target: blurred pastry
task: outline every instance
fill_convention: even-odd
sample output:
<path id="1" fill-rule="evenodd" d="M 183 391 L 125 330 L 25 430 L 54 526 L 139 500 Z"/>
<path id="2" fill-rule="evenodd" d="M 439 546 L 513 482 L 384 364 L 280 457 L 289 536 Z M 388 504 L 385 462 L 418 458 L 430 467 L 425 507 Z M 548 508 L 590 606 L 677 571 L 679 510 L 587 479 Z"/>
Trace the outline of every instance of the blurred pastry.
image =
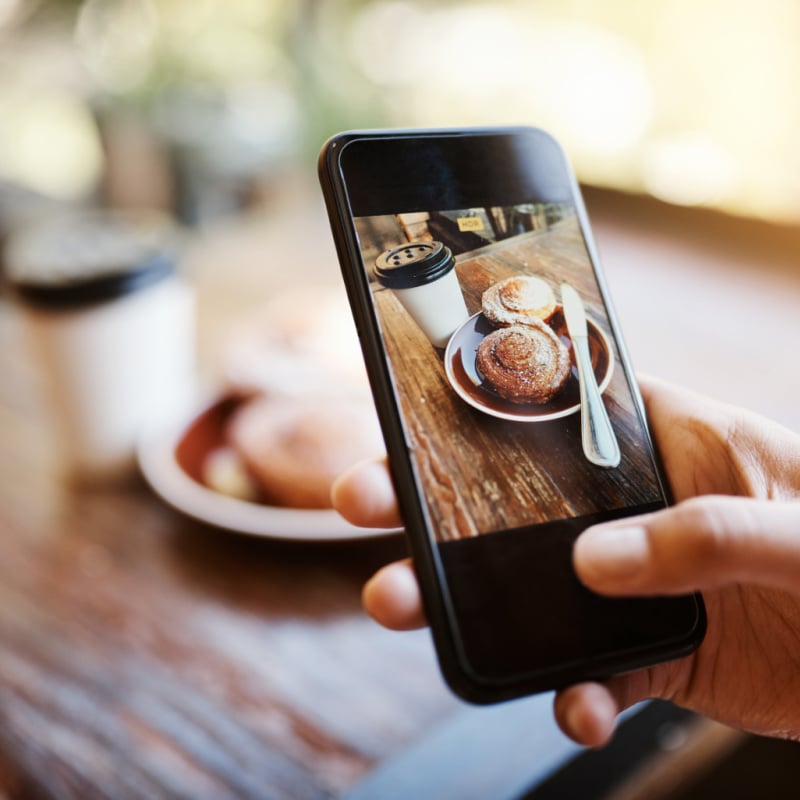
<path id="1" fill-rule="evenodd" d="M 370 398 L 286 398 L 274 398 L 262 396 L 245 403 L 233 416 L 227 428 L 227 438 L 257 481 L 268 503 L 297 508 L 331 508 L 330 490 L 335 477 L 360 460 L 383 453 L 384 446 L 373 404 Z"/>
<path id="2" fill-rule="evenodd" d="M 476 364 L 479 373 L 499 396 L 516 403 L 545 403 L 552 399 L 564 386 L 571 372 L 571 360 L 568 351 L 551 329 L 541 322 L 530 325 L 516 325 L 496 330 L 485 337 L 477 349 Z"/>
<path id="3" fill-rule="evenodd" d="M 497 326 L 508 326 L 520 323 L 529 323 L 532 318 L 546 322 L 553 316 L 556 309 L 556 300 L 554 292 L 547 282 L 538 277 L 521 275 L 508 278 L 495 283 L 485 290 L 482 296 L 482 310 L 485 316 Z"/>
<path id="4" fill-rule="evenodd" d="M 224 345 L 223 361 L 228 388 L 239 394 L 267 393 L 271 395 L 293 396 L 359 394 L 369 397 L 369 389 L 358 339 L 344 289 L 313 285 L 294 288 L 278 293 L 255 314 L 239 325 Z"/>

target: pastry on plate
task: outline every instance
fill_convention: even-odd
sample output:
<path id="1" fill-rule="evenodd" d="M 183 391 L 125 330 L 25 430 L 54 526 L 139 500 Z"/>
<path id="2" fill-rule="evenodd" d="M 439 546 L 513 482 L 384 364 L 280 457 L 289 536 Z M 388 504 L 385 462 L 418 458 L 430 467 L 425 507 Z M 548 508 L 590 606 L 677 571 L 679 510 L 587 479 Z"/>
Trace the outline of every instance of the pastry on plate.
<path id="1" fill-rule="evenodd" d="M 317 397 L 297 398 L 260 396 L 246 403 L 235 412 L 228 425 L 227 438 L 257 482 L 267 503 L 288 507 L 310 509 L 331 508 L 330 492 L 333 482 L 338 475 L 356 462 L 383 453 L 384 445 L 371 398 L 339 397 Z"/>
<path id="2" fill-rule="evenodd" d="M 567 349 L 549 327 L 538 321 L 535 325 L 516 325 L 499 329 L 486 336 L 478 347 L 476 355 L 476 366 L 479 373 L 489 386 L 501 397 L 515 403 L 530 403 L 543 404 L 552 399 L 564 386 L 570 376 L 572 363 Z"/>
<path id="3" fill-rule="evenodd" d="M 497 326 L 508 326 L 516 324 L 527 324 L 534 320 L 546 322 L 552 317 L 557 307 L 555 294 L 549 284 L 542 279 L 534 276 L 519 275 L 504 279 L 491 285 L 482 295 L 482 310 L 485 316 Z"/>

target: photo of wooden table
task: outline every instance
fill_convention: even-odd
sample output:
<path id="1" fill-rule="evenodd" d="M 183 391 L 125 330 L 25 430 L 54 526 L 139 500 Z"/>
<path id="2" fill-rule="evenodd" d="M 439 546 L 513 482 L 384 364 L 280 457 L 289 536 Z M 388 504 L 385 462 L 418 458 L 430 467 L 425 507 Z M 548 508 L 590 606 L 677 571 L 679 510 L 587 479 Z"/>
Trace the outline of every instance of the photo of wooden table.
<path id="1" fill-rule="evenodd" d="M 588 515 L 623 507 L 658 502 L 660 495 L 645 437 L 615 349 L 603 302 L 576 217 L 570 215 L 548 227 L 496 242 L 457 257 L 456 273 L 470 314 L 480 312 L 482 293 L 495 282 L 518 273 L 536 275 L 546 280 L 557 294 L 562 281 L 573 285 L 583 300 L 588 316 L 606 335 L 613 352 L 614 370 L 603 397 L 623 455 L 620 466 L 612 470 L 594 466 L 584 457 L 581 444 L 580 410 L 556 420 L 521 422 L 498 419 L 468 405 L 456 394 L 446 376 L 441 351 L 434 349 L 391 291 L 374 284 L 374 296 L 398 395 L 408 426 L 407 432 L 419 472 L 423 478 L 429 511 L 442 541 L 551 520 Z"/>

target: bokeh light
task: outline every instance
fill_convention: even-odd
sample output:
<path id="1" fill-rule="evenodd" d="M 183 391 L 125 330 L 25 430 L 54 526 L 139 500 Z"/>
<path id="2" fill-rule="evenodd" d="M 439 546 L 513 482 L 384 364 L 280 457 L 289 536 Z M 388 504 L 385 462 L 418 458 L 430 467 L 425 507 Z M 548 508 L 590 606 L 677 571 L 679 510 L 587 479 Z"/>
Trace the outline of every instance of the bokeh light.
<path id="1" fill-rule="evenodd" d="M 731 212 L 789 222 L 800 221 L 800 104 L 794 101 L 800 66 L 800 3 L 765 0 L 756 5 L 739 0 L 674 0 L 581 2 L 506 0 L 299 0 L 293 4 L 271 0 L 77 0 L 0 0 L 0 84 L 34 90 L 36 110 L 5 102 L 3 142 L 22 124 L 36 142 L 48 137 L 35 131 L 45 118 L 41 103 L 59 96 L 59 109 L 84 107 L 84 118 L 133 109 L 157 137 L 187 130 L 195 140 L 206 136 L 207 157 L 228 159 L 238 146 L 243 154 L 269 151 L 269 157 L 251 158 L 244 168 L 267 169 L 284 158 L 307 170 L 324 138 L 344 128 L 529 124 L 547 128 L 561 140 L 583 182 L 633 192 L 645 192 L 674 203 L 709 205 Z M 97 138 L 84 123 L 71 122 L 57 152 L 74 142 L 62 174 L 84 166 L 84 187 L 96 178 Z M 39 167 L 17 157 L 18 143 L 0 154 L 0 174 L 41 186 Z M 175 110 L 164 128 L 165 106 Z"/>
<path id="2" fill-rule="evenodd" d="M 102 150 L 93 118 L 84 104 L 64 94 L 34 91 L 36 87 L 5 84 L 0 80 L 0 106 L 3 110 L 3 123 L 0 127 L 0 179 L 12 181 L 54 198 L 69 199 L 84 195 L 91 191 L 99 178 L 102 168 Z"/>

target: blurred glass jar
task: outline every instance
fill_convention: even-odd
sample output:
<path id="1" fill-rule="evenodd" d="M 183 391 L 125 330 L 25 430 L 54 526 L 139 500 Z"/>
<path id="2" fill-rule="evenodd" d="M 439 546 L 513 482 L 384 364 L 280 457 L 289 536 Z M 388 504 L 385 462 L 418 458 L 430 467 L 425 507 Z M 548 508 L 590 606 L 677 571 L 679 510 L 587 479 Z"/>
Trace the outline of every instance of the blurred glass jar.
<path id="1" fill-rule="evenodd" d="M 7 246 L 6 259 L 9 282 L 20 301 L 32 353 L 41 368 L 67 474 L 82 482 L 102 482 L 130 476 L 134 470 L 136 443 L 144 427 L 172 420 L 190 407 L 194 393 L 194 300 L 192 290 L 177 272 L 177 236 L 175 227 L 165 218 L 154 214 L 89 211 L 64 215 L 12 235 Z"/>

